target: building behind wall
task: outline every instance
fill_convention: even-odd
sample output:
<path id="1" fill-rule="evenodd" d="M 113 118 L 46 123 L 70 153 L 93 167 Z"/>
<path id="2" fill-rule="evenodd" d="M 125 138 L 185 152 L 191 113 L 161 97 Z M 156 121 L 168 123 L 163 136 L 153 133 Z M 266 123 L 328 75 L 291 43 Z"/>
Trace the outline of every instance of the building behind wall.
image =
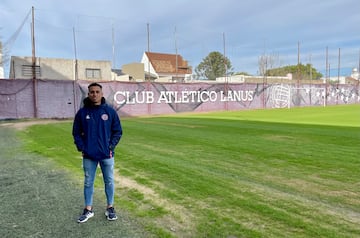
<path id="1" fill-rule="evenodd" d="M 141 62 L 144 64 L 144 70 L 147 76 L 146 76 L 148 80 L 159 82 L 183 82 L 191 80 L 192 71 L 192 67 L 188 65 L 188 63 L 181 55 L 177 54 L 170 54 L 150 52 L 144 52 Z"/>
<path id="2" fill-rule="evenodd" d="M 111 80 L 111 61 L 89 60 L 76 60 L 70 59 L 48 58 L 37 57 L 36 60 L 35 67 L 36 79 L 59 80 L 59 79 L 74 80 L 78 79 L 81 80 L 91 80 L 106 81 Z M 10 63 L 10 68 L 9 79 L 33 79 L 33 74 L 32 57 L 26 57 L 12 56 Z"/>
<path id="3" fill-rule="evenodd" d="M 113 69 L 112 72 L 112 80 L 117 81 L 131 81 L 136 82 L 140 81 L 141 82 L 145 80 L 145 76 L 144 65 L 143 63 L 129 63 L 131 64 L 127 64 L 123 65 L 121 70 L 119 69 Z"/>

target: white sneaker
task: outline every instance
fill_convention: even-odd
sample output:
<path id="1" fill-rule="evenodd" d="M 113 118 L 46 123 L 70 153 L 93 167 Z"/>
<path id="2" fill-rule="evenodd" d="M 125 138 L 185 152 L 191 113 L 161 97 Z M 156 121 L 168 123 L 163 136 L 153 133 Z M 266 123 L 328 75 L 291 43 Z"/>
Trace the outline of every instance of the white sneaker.
<path id="1" fill-rule="evenodd" d="M 111 208 L 107 208 L 105 212 L 105 216 L 107 217 L 107 220 L 112 221 L 117 220 L 117 218 L 115 210 L 113 207 L 109 207 Z"/>
<path id="2" fill-rule="evenodd" d="M 77 221 L 79 222 L 77 223 L 83 223 L 85 222 L 90 218 L 94 216 L 94 212 L 90 210 L 88 210 L 85 208 L 82 215 L 79 217 Z"/>

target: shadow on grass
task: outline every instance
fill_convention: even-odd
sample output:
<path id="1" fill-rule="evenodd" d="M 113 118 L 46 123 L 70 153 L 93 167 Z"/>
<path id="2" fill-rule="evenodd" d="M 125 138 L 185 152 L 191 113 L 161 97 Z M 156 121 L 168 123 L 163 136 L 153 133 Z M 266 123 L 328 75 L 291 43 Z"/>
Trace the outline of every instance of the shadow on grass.
<path id="1" fill-rule="evenodd" d="M 149 237 L 138 223 L 122 211 L 118 210 L 118 221 L 110 222 L 105 219 L 103 201 L 95 197 L 94 204 L 95 216 L 85 224 L 78 224 L 76 221 L 83 207 L 82 203 L 83 199 L 82 192 L 82 181 L 78 181 L 67 172 L 56 167 L 55 164 L 45 158 L 30 154 L 22 153 L 21 144 L 16 138 L 14 130 L 0 126 L 0 202 L 1 217 L 0 222 L 0 237 Z"/>

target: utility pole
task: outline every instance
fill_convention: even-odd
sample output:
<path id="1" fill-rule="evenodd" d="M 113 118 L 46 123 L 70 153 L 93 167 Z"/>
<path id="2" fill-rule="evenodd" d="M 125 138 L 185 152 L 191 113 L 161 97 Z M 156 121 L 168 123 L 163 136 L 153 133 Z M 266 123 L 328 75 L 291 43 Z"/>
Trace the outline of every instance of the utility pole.
<path id="1" fill-rule="evenodd" d="M 175 33 L 174 31 L 175 39 L 175 45 L 176 59 L 176 70 L 175 68 L 176 72 L 176 81 L 178 78 L 178 54 L 177 43 L 176 26 L 175 28 Z"/>
<path id="2" fill-rule="evenodd" d="M 112 23 L 112 46 L 113 62 L 112 61 L 113 65 L 112 67 L 115 69 L 116 65 L 115 67 L 116 63 L 115 65 L 115 36 L 114 27 L 114 23 Z"/>
<path id="3" fill-rule="evenodd" d="M 324 102 L 324 106 L 326 106 L 327 102 L 327 95 L 328 79 L 329 70 L 328 57 L 328 47 L 326 47 L 326 70 L 325 85 L 325 89 Z"/>
<path id="4" fill-rule="evenodd" d="M 298 58 L 297 56 L 298 60 L 297 58 L 298 64 L 298 66 L 297 71 L 298 69 L 297 76 L 297 84 L 298 90 L 299 90 L 301 73 L 300 66 L 300 42 L 298 42 Z"/>
<path id="5" fill-rule="evenodd" d="M 73 36 L 74 52 L 75 61 L 74 64 L 75 62 L 74 77 L 74 81 L 77 81 L 78 79 L 78 65 L 77 54 L 76 39 L 75 29 L 73 26 Z"/>
<path id="6" fill-rule="evenodd" d="M 360 49 L 359 51 L 359 60 L 358 71 L 358 75 L 357 86 L 358 98 L 360 98 L 359 91 L 360 76 Z"/>
<path id="7" fill-rule="evenodd" d="M 267 73 L 268 61 L 269 57 L 267 55 L 266 43 L 266 39 L 264 39 L 264 48 L 263 59 L 261 59 L 260 65 L 263 76 L 263 98 L 262 96 L 263 102 L 263 108 L 266 108 L 266 97 L 267 79 Z"/>
<path id="8" fill-rule="evenodd" d="M 78 108 L 77 107 L 77 94 L 76 89 L 78 77 L 78 66 L 77 53 L 76 40 L 75 27 L 73 27 L 73 35 L 74 53 L 74 78 L 73 87 L 74 105 L 74 113 L 76 112 Z"/>
<path id="9" fill-rule="evenodd" d="M 34 114 L 35 118 L 38 118 L 38 111 L 37 92 L 37 88 L 36 69 L 36 65 L 35 46 L 35 39 L 34 20 L 34 8 L 32 5 L 32 17 L 31 32 L 32 50 L 32 74 L 33 86 L 34 104 Z"/>
<path id="10" fill-rule="evenodd" d="M 150 36 L 149 23 L 147 23 L 147 49 L 148 55 L 147 53 L 148 61 L 148 80 L 149 82 L 151 78 L 150 71 Z M 146 77 L 145 78 L 146 80 Z"/>
<path id="11" fill-rule="evenodd" d="M 225 32 L 224 34 L 223 32 L 223 43 L 224 55 L 224 59 L 225 75 L 225 89 L 226 97 L 228 97 L 228 85 L 227 70 L 228 70 L 227 68 L 226 51 Z M 228 103 L 226 99 L 225 104 L 225 110 L 228 110 Z"/>
<path id="12" fill-rule="evenodd" d="M 339 94 L 338 94 L 340 79 L 340 47 L 338 50 L 338 73 L 337 86 L 336 91 L 337 89 L 336 96 L 337 96 L 336 100 L 336 104 L 338 104 L 338 98 Z"/>
<path id="13" fill-rule="evenodd" d="M 338 80 L 337 82 L 339 85 L 340 81 L 340 47 L 338 50 Z M 337 86 L 338 88 L 338 85 Z"/>
<path id="14" fill-rule="evenodd" d="M 311 85 L 312 83 L 312 60 L 311 62 L 312 58 L 311 60 L 312 56 L 311 53 L 309 58 L 310 60 L 310 68 L 309 73 L 310 71 L 310 77 L 309 77 Z"/>
<path id="15" fill-rule="evenodd" d="M 310 63 L 309 61 L 310 67 L 309 72 L 310 76 L 309 74 L 310 84 L 310 92 L 309 90 L 310 94 L 310 104 L 311 106 L 312 91 L 312 62 L 311 60 L 312 56 L 310 53 L 309 59 Z"/>
<path id="16" fill-rule="evenodd" d="M 149 53 L 150 51 L 150 32 L 149 23 L 147 23 L 147 47 Z"/>
<path id="17" fill-rule="evenodd" d="M 225 37 L 225 33 L 223 33 L 223 43 L 224 55 L 224 59 L 225 73 L 225 77 L 227 83 L 227 73 L 228 69 L 227 67 L 226 52 L 226 46 Z"/>
<path id="18" fill-rule="evenodd" d="M 149 23 L 147 23 L 147 31 L 148 47 L 148 52 L 147 57 L 148 55 L 148 79 L 146 84 L 147 86 L 147 91 L 151 91 L 151 82 L 150 84 L 151 80 L 150 67 L 150 37 L 150 30 Z M 147 104 L 148 110 L 148 114 L 150 115 L 152 110 L 151 105 L 150 103 Z M 146 77 L 145 78 L 146 80 Z"/>
<path id="19" fill-rule="evenodd" d="M 32 22 L 31 31 L 32 47 L 32 78 L 35 79 L 36 79 L 36 70 L 35 68 L 36 64 L 35 47 L 35 38 L 34 34 L 35 36 L 34 29 L 34 7 L 32 7 Z"/>

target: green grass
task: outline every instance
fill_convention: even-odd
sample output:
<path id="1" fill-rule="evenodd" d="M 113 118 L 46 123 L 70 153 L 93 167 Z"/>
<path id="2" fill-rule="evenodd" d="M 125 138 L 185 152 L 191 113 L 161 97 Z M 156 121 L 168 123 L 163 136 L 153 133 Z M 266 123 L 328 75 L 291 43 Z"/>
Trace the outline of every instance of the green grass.
<path id="1" fill-rule="evenodd" d="M 131 213 L 149 232 L 160 237 L 360 237 L 360 105 L 325 107 L 188 114 L 142 118 L 123 118 L 124 135 L 116 151 L 116 159 L 117 175 L 120 182 L 117 187 L 116 206 Z M 82 178 L 82 172 L 78 165 L 79 155 L 76 151 L 71 138 L 71 122 L 32 126 L 19 134 L 26 143 L 28 152 L 34 152 L 52 160 L 60 167 L 72 172 L 75 177 Z M 98 179 L 97 187 L 102 188 L 102 180 Z"/>
<path id="2" fill-rule="evenodd" d="M 86 224 L 78 224 L 76 221 L 83 207 L 82 184 L 83 179 L 79 176 L 74 176 L 73 173 L 66 168 L 60 163 L 58 164 L 54 161 L 37 153 L 26 153 L 23 149 L 23 144 L 15 135 L 14 129 L 4 127 L 0 122 L 0 131 L 1 135 L 0 140 L 0 208 L 1 212 L 0 221 L 0 237 L 5 238 L 20 237 L 92 237 L 96 238 L 101 237 L 149 237 L 139 224 L 136 224 L 128 214 L 120 210 L 119 219 L 116 223 L 109 223 L 105 218 L 104 213 L 104 205 L 97 201 L 102 201 L 101 190 L 97 189 L 95 210 L 96 214 L 92 221 Z M 33 150 L 38 150 L 43 147 L 39 146 Z M 80 168 L 79 163 L 76 167 Z"/>

